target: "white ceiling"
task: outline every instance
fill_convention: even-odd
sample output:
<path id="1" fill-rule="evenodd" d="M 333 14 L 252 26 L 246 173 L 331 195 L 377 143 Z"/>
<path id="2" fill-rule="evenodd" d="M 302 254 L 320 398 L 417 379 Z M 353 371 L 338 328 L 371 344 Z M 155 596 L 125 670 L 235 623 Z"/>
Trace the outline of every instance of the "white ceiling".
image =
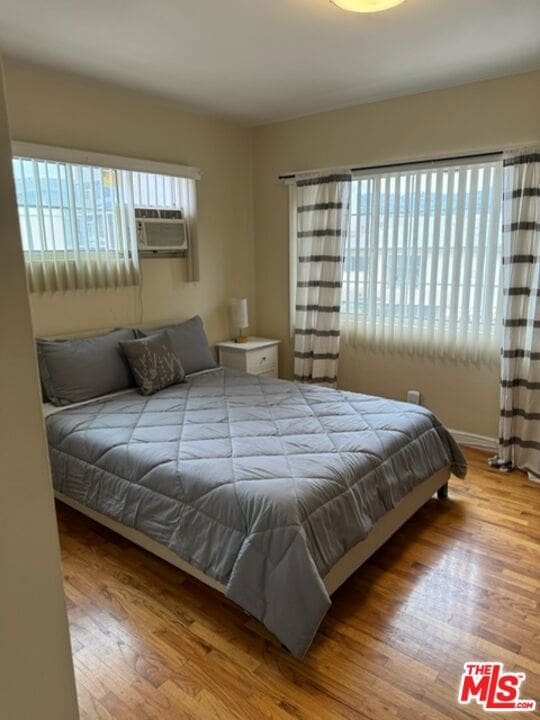
<path id="1" fill-rule="evenodd" d="M 374 100 L 540 68 L 540 0 L 408 0 L 397 8 L 371 15 L 344 12 L 326 0 L 0 0 L 0 45 L 5 55 L 85 75 L 180 101 L 189 107 L 228 116 L 247 124 L 257 124 Z"/>

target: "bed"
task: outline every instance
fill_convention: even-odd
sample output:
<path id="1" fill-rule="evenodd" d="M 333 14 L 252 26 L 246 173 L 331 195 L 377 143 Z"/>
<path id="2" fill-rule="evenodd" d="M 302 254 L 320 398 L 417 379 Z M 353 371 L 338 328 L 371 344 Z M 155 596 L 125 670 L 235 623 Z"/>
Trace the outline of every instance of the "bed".
<path id="1" fill-rule="evenodd" d="M 297 658 L 305 655 L 331 603 L 331 594 L 436 491 L 443 497 L 450 473 L 464 477 L 467 463 L 450 434 L 426 408 L 360 394 L 267 378 L 217 367 L 145 398 L 134 390 L 52 411 L 46 419 L 54 488 L 58 498 L 220 591 L 262 622 Z"/>

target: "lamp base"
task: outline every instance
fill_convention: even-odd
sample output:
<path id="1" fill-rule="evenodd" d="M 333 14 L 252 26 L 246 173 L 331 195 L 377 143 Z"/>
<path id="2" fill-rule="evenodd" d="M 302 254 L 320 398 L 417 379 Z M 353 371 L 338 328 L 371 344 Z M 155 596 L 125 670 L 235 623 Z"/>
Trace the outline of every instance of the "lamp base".
<path id="1" fill-rule="evenodd" d="M 244 343 L 248 342 L 248 337 L 239 335 L 234 338 L 234 342 L 237 343 Z"/>

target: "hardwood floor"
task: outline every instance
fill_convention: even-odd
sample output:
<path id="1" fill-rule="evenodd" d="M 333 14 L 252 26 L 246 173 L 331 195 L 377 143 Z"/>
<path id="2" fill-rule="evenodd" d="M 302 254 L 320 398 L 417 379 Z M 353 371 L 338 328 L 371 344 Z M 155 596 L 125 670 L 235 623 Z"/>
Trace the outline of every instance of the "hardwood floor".
<path id="1" fill-rule="evenodd" d="M 519 473 L 501 474 L 486 465 L 486 454 L 467 450 L 471 470 L 465 482 L 451 478 L 449 500 L 432 499 L 334 595 L 333 604 L 305 661 L 295 660 L 266 634 L 261 626 L 217 593 L 63 505 L 57 505 L 64 567 L 66 594 L 82 719 L 116 720 L 245 719 L 307 720 L 368 719 L 434 720 L 487 717 L 479 705 L 458 706 L 456 697 L 464 661 L 493 660 L 528 673 L 520 695 L 540 700 L 540 638 L 539 589 L 540 489 Z M 495 717 L 533 717 L 530 713 L 497 713 Z"/>

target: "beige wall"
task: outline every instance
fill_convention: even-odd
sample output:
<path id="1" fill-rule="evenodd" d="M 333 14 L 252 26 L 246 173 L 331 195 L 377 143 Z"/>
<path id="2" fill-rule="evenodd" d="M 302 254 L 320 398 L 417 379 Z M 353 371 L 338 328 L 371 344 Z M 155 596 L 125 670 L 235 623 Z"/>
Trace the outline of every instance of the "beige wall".
<path id="1" fill-rule="evenodd" d="M 16 207 L 11 172 L 11 156 L 2 82 L 0 58 L 0 241 L 2 249 L 0 268 L 0 322 L 3 329 L 3 340 L 0 346 L 0 388 L 2 400 L 0 419 L 0 614 L 0 715 L 7 720 L 75 720 L 78 715 L 63 593 L 59 550 L 43 422 L 24 265 L 18 232 Z"/>
<path id="2" fill-rule="evenodd" d="M 292 370 L 292 354 L 288 334 L 289 305 L 288 244 L 288 191 L 277 179 L 279 174 L 289 171 L 347 165 L 365 165 L 503 148 L 540 141 L 540 71 L 330 112 L 258 127 L 254 132 L 254 165 L 258 328 L 260 334 L 280 338 L 282 367 L 288 376 Z M 498 424 L 498 369 L 414 358 L 391 353 L 363 351 L 342 345 L 338 383 L 344 388 L 403 399 L 408 388 L 419 389 L 427 406 L 434 410 L 447 425 L 455 429 L 495 437 Z"/>
<path id="3" fill-rule="evenodd" d="M 200 262 L 200 283 L 187 283 L 185 259 L 143 260 L 143 289 L 144 322 L 186 317 L 198 313 L 203 316 L 211 342 L 229 336 L 228 300 L 233 296 L 248 296 L 253 328 L 255 324 L 255 278 L 252 210 L 252 134 L 249 129 L 206 115 L 187 112 L 175 104 L 77 77 L 6 61 L 6 88 L 13 138 L 18 140 L 189 165 L 200 167 L 204 175 L 198 190 L 198 227 Z M 138 292 L 133 289 L 116 290 L 30 296 L 36 334 L 48 335 L 138 322 Z"/>
<path id="4" fill-rule="evenodd" d="M 187 112 L 175 104 L 67 75 L 10 62 L 6 67 L 8 100 L 14 139 L 199 166 L 204 172 L 198 194 L 201 282 L 185 283 L 185 260 L 143 260 L 143 323 L 186 317 L 198 312 L 203 316 L 212 342 L 230 335 L 227 308 L 229 297 L 243 295 L 249 298 L 252 331 L 282 339 L 281 360 L 284 375 L 291 376 L 292 356 L 288 332 L 288 225 L 287 190 L 276 178 L 285 171 L 354 164 L 373 164 L 516 146 L 540 140 L 540 72 L 530 73 L 331 112 L 249 129 L 209 116 Z M 346 388 L 403 399 L 407 388 L 420 389 L 424 401 L 452 428 L 494 437 L 497 432 L 498 396 L 498 368 L 428 360 L 394 354 L 363 351 L 342 345 L 340 385 Z M 31 308 L 37 334 L 67 333 L 140 321 L 138 290 L 116 290 L 31 296 Z"/>

